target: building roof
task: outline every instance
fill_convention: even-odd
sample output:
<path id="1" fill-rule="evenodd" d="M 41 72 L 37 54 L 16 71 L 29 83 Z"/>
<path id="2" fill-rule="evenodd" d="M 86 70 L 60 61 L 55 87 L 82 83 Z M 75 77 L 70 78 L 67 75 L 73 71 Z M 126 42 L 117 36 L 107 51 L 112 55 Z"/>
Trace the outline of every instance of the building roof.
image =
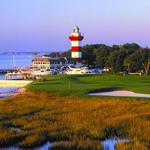
<path id="1" fill-rule="evenodd" d="M 47 62 L 49 62 L 49 58 L 47 57 L 35 57 L 32 61 Z"/>
<path id="2" fill-rule="evenodd" d="M 75 60 L 71 58 L 61 57 L 63 58 L 58 58 L 44 57 L 37 57 L 35 58 L 31 61 L 45 62 L 53 62 L 51 61 L 55 62 L 59 62 L 57 61 L 62 62 L 63 62 L 70 61 L 68 62 L 73 61 L 74 63 Z"/>

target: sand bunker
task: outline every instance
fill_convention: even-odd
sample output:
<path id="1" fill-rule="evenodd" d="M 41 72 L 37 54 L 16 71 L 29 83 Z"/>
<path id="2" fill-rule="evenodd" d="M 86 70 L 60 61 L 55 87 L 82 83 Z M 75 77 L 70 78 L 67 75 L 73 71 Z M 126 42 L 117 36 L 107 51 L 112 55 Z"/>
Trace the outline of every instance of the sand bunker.
<path id="1" fill-rule="evenodd" d="M 103 92 L 95 93 L 91 93 L 87 95 L 100 96 L 112 96 L 127 97 L 137 97 L 150 98 L 150 94 L 146 94 L 136 93 L 128 91 L 122 90 L 119 90 L 115 91 Z"/>

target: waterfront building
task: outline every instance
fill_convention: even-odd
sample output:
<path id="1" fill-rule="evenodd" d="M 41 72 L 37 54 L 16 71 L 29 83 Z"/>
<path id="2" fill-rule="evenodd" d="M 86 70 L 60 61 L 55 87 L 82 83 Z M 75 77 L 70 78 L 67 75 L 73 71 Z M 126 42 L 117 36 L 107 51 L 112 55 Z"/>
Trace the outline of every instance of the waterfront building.
<path id="1" fill-rule="evenodd" d="M 50 69 L 50 65 L 49 58 L 47 57 L 35 57 L 32 61 L 32 66 L 34 67 L 41 68 Z"/>
<path id="2" fill-rule="evenodd" d="M 59 58 L 43 57 L 35 57 L 32 61 L 32 66 L 34 67 L 48 69 L 55 69 L 60 68 L 64 66 L 71 66 L 76 65 L 76 61 L 71 58 L 65 58 L 67 57 L 63 58 Z"/>

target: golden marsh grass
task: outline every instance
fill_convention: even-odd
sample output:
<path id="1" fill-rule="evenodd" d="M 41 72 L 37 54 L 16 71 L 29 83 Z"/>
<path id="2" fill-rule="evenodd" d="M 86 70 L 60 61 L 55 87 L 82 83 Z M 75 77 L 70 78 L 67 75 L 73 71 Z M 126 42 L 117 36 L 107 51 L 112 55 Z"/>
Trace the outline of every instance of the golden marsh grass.
<path id="1" fill-rule="evenodd" d="M 28 93 L 9 98 L 6 100 L 0 101 L 0 146 L 2 147 L 11 145 L 17 143 L 20 147 L 29 148 L 38 146 L 50 140 L 53 144 L 53 149 L 79 149 L 86 150 L 93 149 L 97 150 L 101 149 L 100 141 L 106 138 L 112 138 L 116 137 L 121 138 L 125 138 L 130 140 L 130 142 L 125 144 L 120 142 L 117 146 L 119 150 L 131 149 L 136 150 L 138 146 L 145 150 L 150 148 L 150 101 L 142 99 L 135 100 L 126 98 L 125 99 L 113 98 L 109 99 L 105 98 L 88 98 L 80 97 L 76 98 L 72 96 L 64 96 L 57 94 L 49 94 L 45 92 L 41 93 L 32 93 L 28 92 Z M 22 132 L 15 132 L 10 129 L 11 126 L 20 128 Z"/>

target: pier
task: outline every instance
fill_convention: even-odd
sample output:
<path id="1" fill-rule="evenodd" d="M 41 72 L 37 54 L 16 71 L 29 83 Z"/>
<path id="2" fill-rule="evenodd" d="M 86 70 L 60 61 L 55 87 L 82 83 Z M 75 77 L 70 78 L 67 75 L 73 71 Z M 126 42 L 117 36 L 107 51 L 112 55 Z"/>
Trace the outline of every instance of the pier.
<path id="1" fill-rule="evenodd" d="M 14 69 L 0 69 L 0 74 L 6 74 L 6 73 L 14 71 Z"/>

